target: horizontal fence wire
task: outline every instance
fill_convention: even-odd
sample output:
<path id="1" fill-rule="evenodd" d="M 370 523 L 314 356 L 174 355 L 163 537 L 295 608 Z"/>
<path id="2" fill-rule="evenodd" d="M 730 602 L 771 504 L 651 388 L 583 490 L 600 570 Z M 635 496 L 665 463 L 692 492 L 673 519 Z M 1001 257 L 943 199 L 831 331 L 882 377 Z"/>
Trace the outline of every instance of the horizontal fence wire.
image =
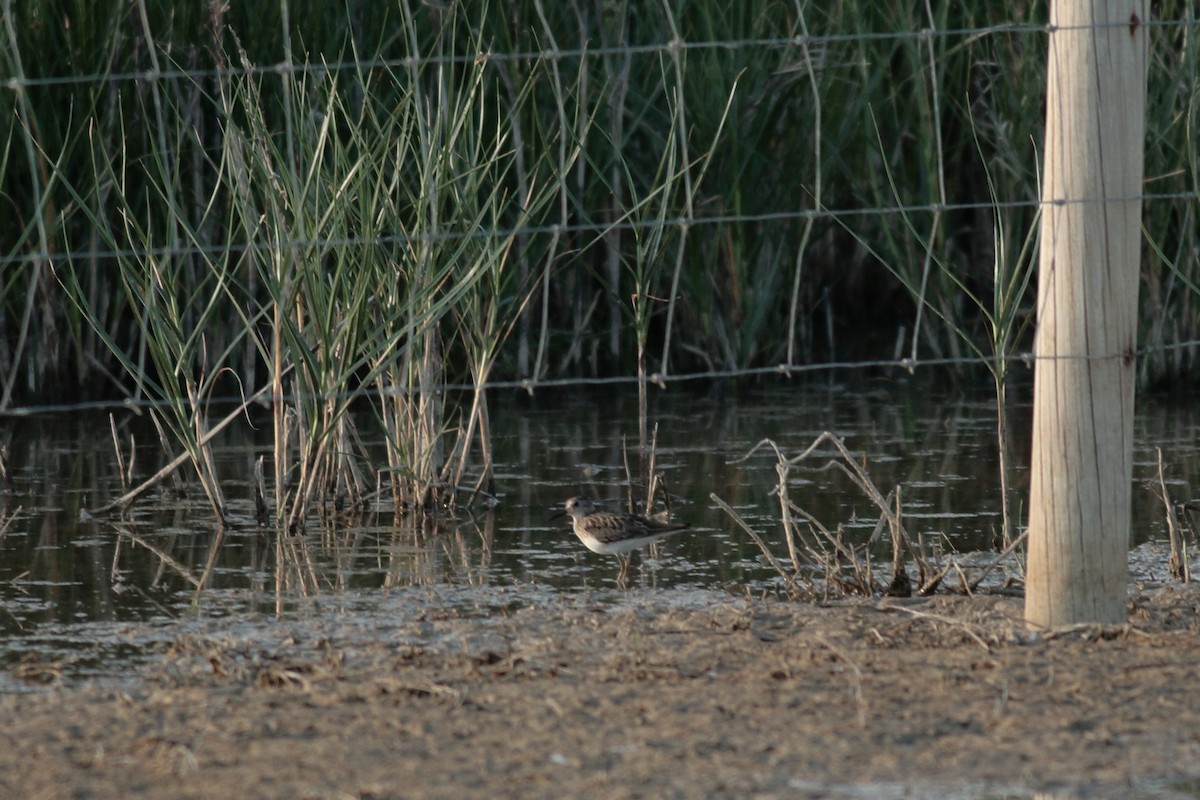
<path id="1" fill-rule="evenodd" d="M 523 392 L 533 396 L 540 390 L 589 389 L 611 387 L 632 387 L 642 383 L 664 390 L 674 385 L 744 379 L 798 378 L 849 372 L 901 371 L 916 375 L 917 371 L 957 367 L 994 367 L 1000 364 L 1019 365 L 1031 370 L 1037 360 L 1063 361 L 1080 360 L 1125 359 L 1127 354 L 1115 353 L 1109 356 L 1059 356 L 1039 357 L 1031 352 L 1019 352 L 1007 356 L 915 357 L 838 361 L 682 372 L 651 372 L 643 376 L 625 375 L 531 379 L 504 379 L 487 381 L 482 388 L 487 391 Z M 0 418 L 125 409 L 139 410 L 169 407 L 191 403 L 187 397 L 156 399 L 144 397 L 128 397 L 123 399 L 41 404 L 0 409 Z M 419 392 L 398 387 L 382 391 L 372 386 L 334 394 L 283 394 L 283 401 L 376 399 L 382 396 L 416 396 Z M 203 405 L 228 406 L 251 402 L 270 402 L 264 388 L 251 395 L 226 395 L 206 397 Z M 1136 352 L 1137 357 L 1188 349 L 1200 351 L 1200 339 L 1141 347 Z M 439 383 L 426 388 L 424 393 L 473 392 L 478 388 L 472 383 Z"/>
<path id="2" fill-rule="evenodd" d="M 4 261 L 9 264 L 50 263 L 56 260 L 82 262 L 118 259 L 160 258 L 172 256 L 209 256 L 346 247 L 405 245 L 508 238 L 520 235 L 562 235 L 583 233 L 640 232 L 652 229 L 685 229 L 710 225 L 756 224 L 799 221 L 837 221 L 843 219 L 893 215 L 940 214 L 965 211 L 1029 209 L 1044 206 L 1084 205 L 1095 202 L 1160 202 L 1175 201 L 1194 202 L 1200 200 L 1198 190 L 1098 199 L 1021 200 L 976 202 L 914 204 L 860 208 L 780 210 L 775 212 L 709 215 L 647 220 L 621 220 L 610 222 L 575 222 L 502 228 L 475 227 L 470 230 L 444 230 L 411 236 L 400 234 L 367 237 L 295 238 L 282 241 L 164 246 L 122 249 L 74 249 L 53 258 L 43 251 L 14 255 Z"/>
<path id="3" fill-rule="evenodd" d="M 633 55 L 668 55 L 679 52 L 755 48 L 781 49 L 790 48 L 814 48 L 831 44 L 897 40 L 922 41 L 935 38 L 972 38 L 986 36 L 1047 34 L 1071 30 L 1127 28 L 1127 22 L 1104 25 L 1062 26 L 1017 23 L 973 28 L 923 28 L 912 30 L 799 35 L 767 38 L 693 41 L 678 40 L 652 44 L 543 49 L 509 53 L 490 51 L 460 54 L 412 56 L 404 58 L 339 61 L 334 63 L 285 61 L 269 65 L 195 69 L 182 68 L 36 77 L 10 77 L 4 81 L 4 87 L 16 92 L 25 88 L 132 82 L 217 79 L 250 76 L 323 74 L 381 69 L 405 69 L 442 64 L 451 64 L 553 61 Z M 1148 28 L 1174 28 L 1197 27 L 1200 18 L 1187 19 L 1151 19 L 1141 22 Z"/>

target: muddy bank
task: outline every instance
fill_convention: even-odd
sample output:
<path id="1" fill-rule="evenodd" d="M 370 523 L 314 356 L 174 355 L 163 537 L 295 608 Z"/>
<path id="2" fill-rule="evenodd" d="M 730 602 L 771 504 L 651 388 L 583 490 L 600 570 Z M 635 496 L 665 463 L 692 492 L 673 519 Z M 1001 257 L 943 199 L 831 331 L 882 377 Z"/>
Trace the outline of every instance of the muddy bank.
<path id="1" fill-rule="evenodd" d="M 414 617 L 364 623 L 280 623 L 243 636 L 213 628 L 180 634 L 134 678 L 115 685 L 66 680 L 47 690 L 3 697 L 0 796 L 53 798 L 140 798 L 663 797 L 749 797 L 976 796 L 992 792 L 1073 789 L 1095 796 L 1193 796 L 1200 786 L 1200 593 L 1190 586 L 1139 590 L 1131 596 L 1131 625 L 1116 630 L 1082 629 L 1053 637 L 1028 635 L 1020 621 L 1020 598 L 985 597 L 820 606 L 734 599 L 713 594 L 701 604 L 635 593 L 615 605 L 579 597 L 547 597 L 513 611 L 426 608 Z"/>

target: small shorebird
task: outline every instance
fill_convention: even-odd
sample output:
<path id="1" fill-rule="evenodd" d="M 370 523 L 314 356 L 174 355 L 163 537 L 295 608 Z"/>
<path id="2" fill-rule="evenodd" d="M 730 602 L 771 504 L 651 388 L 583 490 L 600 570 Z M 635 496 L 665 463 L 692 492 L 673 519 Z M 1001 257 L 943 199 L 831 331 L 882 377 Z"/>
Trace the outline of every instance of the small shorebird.
<path id="1" fill-rule="evenodd" d="M 666 536 L 688 528 L 690 524 L 682 522 L 666 522 L 630 513 L 597 510 L 593 500 L 582 497 L 572 497 L 566 503 L 564 511 L 554 516 L 570 515 L 573 522 L 573 531 L 582 543 L 594 553 L 616 555 L 621 563 L 621 579 L 628 570 L 628 552 L 652 543 Z"/>

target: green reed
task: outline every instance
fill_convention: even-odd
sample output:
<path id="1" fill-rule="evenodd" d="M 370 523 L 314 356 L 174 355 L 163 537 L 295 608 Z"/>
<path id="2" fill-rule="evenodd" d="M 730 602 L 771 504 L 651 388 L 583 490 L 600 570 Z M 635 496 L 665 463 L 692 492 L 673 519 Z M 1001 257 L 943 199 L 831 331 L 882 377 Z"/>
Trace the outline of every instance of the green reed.
<path id="1" fill-rule="evenodd" d="M 1140 327 L 1141 343 L 1150 350 L 1139 359 L 1139 380 L 1144 384 L 1191 383 L 1200 372 L 1200 345 L 1177 346 L 1178 342 L 1195 340 L 1200 320 L 1200 258 L 1196 257 L 1200 226 L 1195 203 L 1184 198 L 1143 204 L 1143 229 L 1148 247 L 1143 248 Z M 1200 46 L 1193 27 L 1151 27 L 1150 36 L 1145 165 L 1146 191 L 1167 195 L 1195 192 L 1200 183 L 1197 155 L 1197 132 L 1200 128 L 1200 91 L 1196 90 L 1200 66 Z M 1198 22 L 1195 5 L 1171 0 L 1155 8 L 1156 19 Z"/>
<path id="2" fill-rule="evenodd" d="M 145 100 L 157 131 L 143 160 L 94 142 L 92 186 L 106 186 L 103 194 L 72 186 L 72 198 L 116 256 L 117 274 L 148 362 L 116 340 L 86 289 L 87 269 L 74 263 L 60 270 L 61 286 L 137 386 L 157 402 L 176 441 L 185 448 L 220 517 L 225 507 L 207 446 L 207 400 L 219 383 L 228 393 L 236 378 L 264 385 L 272 400 L 275 521 L 281 530 L 300 530 L 314 508 L 362 503 L 376 471 L 389 480 L 396 509 L 453 507 L 477 442 L 484 462 L 477 487 L 491 491 L 485 386 L 503 342 L 523 309 L 530 289 L 513 280 L 512 263 L 518 233 L 556 197 L 559 188 L 549 159 L 525 159 L 519 192 L 511 136 L 513 115 L 524 114 L 537 73 L 502 106 L 490 88 L 494 73 L 486 59 L 459 62 L 426 58 L 450 50 L 458 22 L 445 18 L 442 37 L 425 42 L 411 16 L 403 17 L 412 57 L 394 70 L 259 72 L 242 48 L 231 56 L 245 67 L 208 87 L 196 85 L 174 97 L 154 88 Z M 349 410 L 361 400 L 375 410 L 386 445 L 382 464 L 360 445 Z M 442 389 L 465 359 L 475 389 L 464 426 L 456 422 L 457 407 Z M 191 104 L 209 105 L 216 110 L 218 148 L 203 147 L 190 115 Z M 199 188 L 181 177 L 198 147 L 208 162 Z M 471 52 L 486 50 L 477 39 Z"/>
<path id="3" fill-rule="evenodd" d="M 388 214 L 418 234 L 499 222 L 503 234 L 485 249 L 504 254 L 504 277 L 493 285 L 498 316 L 482 371 L 456 326 L 478 316 L 438 301 L 425 312 L 444 321 L 434 336 L 399 320 L 381 335 L 378 350 L 424 340 L 451 375 L 530 379 L 579 375 L 671 371 L 805 363 L 862 356 L 965 357 L 994 352 L 991 294 L 998 223 L 1014 255 L 1035 224 L 1035 202 L 1046 36 L 1037 29 L 941 35 L 1039 21 L 1043 6 L 774 2 L 666 4 L 517 1 L 472 8 L 289 0 L 256 6 L 68 3 L 5 3 L 0 69 L 16 81 L 0 106 L 0 190 L 13 214 L 0 215 L 5 276 L 0 285 L 0 404 L 142 391 L 146 383 L 128 377 L 98 329 L 145 371 L 157 372 L 142 326 L 123 324 L 136 300 L 118 281 L 124 268 L 103 251 L 153 246 L 181 263 L 165 265 L 183 298 L 222 288 L 227 295 L 207 316 L 208 375 L 256 388 L 278 370 L 264 326 L 282 326 L 279 347 L 295 348 L 363 299 L 304 296 L 316 284 L 280 272 L 319 260 L 375 278 L 398 259 Z M 1139 366 L 1145 384 L 1193 377 L 1197 348 L 1170 346 L 1200 332 L 1195 205 L 1184 197 L 1147 203 L 1142 338 L 1151 349 Z M 1147 151 L 1148 192 L 1187 193 L 1196 187 L 1197 45 L 1189 27 L 1153 28 Z M 426 138 L 426 156 L 440 143 L 503 141 L 491 173 L 446 180 L 472 162 L 457 156 L 424 173 L 424 189 L 408 187 L 409 173 L 370 193 L 367 179 L 391 153 L 366 136 L 407 136 L 437 122 L 459 130 Z M 443 85 L 476 97 L 471 115 L 453 103 L 436 116 L 435 65 L 403 61 L 490 51 L 496 55 L 548 52 L 548 57 L 482 59 L 484 79 L 468 85 L 462 60 L 442 63 Z M 508 198 L 543 198 L 528 210 L 456 210 L 468 186 L 499 179 Z M 372 371 L 379 359 L 361 351 L 328 375 L 298 370 L 287 379 L 321 392 L 340 385 L 336 372 Z M 443 287 L 436 247 L 421 245 L 404 281 Z M 52 266 L 70 257 L 85 304 L 64 303 Z M 708 215 L 729 220 L 634 234 L 632 224 Z M 705 182 L 668 194 L 665 180 L 692 167 L 706 157 Z M 677 40 L 686 43 L 771 39 L 777 44 L 640 51 Z M 626 217 L 626 210 L 649 196 L 663 199 L 654 216 Z M 1190 5 L 1171 1 L 1156 10 L 1161 20 L 1188 19 Z M 335 406 L 304 409 L 303 426 L 338 416 Z M 782 211 L 848 212 L 829 216 L 759 220 Z M 245 250 L 250 236 L 282 251 L 267 258 Z M 73 75 L 119 76 L 32 85 L 22 81 Z M 630 297 L 649 301 L 641 326 L 631 323 Z M 353 242 L 344 247 L 298 246 L 322 237 Z M 379 214 L 340 207 L 374 197 Z M 123 165 L 120 173 L 96 167 L 97 154 Z M 403 290 L 394 298 L 404 313 L 418 314 Z M 854 214 L 900 204 L 923 210 Z M 667 151 L 677 153 L 675 170 L 659 169 Z M 647 272 L 636 266 L 657 237 Z M 993 204 L 994 208 L 951 210 L 955 203 Z M 421 385 L 414 376 L 395 374 L 396 385 Z M 421 230 L 405 214 L 424 208 Z M 219 70 L 192 78 L 175 70 Z"/>

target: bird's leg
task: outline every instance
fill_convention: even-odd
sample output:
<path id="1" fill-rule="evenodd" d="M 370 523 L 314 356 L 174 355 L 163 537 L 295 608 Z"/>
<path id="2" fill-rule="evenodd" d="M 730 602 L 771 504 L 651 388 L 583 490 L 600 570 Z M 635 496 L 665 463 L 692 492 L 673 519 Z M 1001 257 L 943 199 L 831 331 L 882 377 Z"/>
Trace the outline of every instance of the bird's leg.
<path id="1" fill-rule="evenodd" d="M 618 578 L 618 586 L 623 589 L 627 588 L 627 578 L 630 565 L 630 557 L 626 554 L 621 554 L 617 556 L 620 567 Z"/>

